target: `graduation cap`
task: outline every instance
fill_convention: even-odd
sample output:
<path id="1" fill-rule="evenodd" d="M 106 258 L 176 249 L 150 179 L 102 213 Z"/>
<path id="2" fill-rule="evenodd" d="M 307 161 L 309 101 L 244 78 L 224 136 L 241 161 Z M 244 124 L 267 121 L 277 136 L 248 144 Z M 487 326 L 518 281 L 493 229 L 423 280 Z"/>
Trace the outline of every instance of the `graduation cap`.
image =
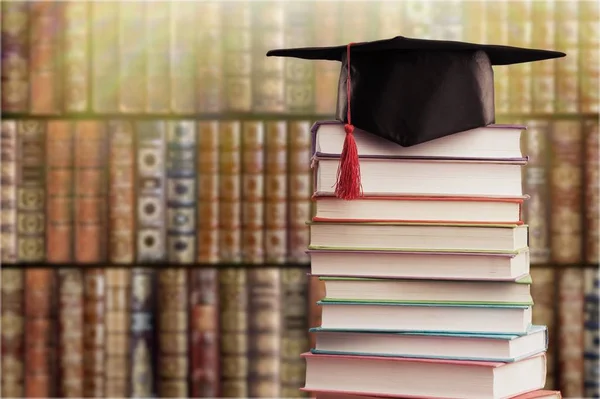
<path id="1" fill-rule="evenodd" d="M 345 123 L 346 138 L 340 158 L 336 194 L 339 198 L 352 199 L 361 195 L 360 174 L 357 149 L 352 134 L 354 126 L 405 147 L 411 146 L 463 131 L 495 123 L 493 65 L 508 65 L 564 57 L 564 53 L 553 51 L 496 45 L 486 45 L 461 42 L 417 39 L 398 36 L 390 39 L 328 47 L 311 47 L 269 50 L 266 55 L 318 60 L 341 61 L 336 118 Z"/>

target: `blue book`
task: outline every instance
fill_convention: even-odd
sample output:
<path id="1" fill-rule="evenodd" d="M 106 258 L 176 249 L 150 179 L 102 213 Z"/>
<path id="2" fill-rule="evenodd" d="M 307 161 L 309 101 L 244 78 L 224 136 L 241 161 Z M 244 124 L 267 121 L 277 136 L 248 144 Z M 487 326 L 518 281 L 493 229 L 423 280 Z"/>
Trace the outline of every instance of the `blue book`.
<path id="1" fill-rule="evenodd" d="M 490 334 L 392 331 L 387 332 L 333 329 L 319 327 L 308 330 L 316 336 L 316 347 L 310 351 L 316 354 L 417 358 L 505 362 L 513 362 L 545 352 L 548 344 L 547 326 L 531 325 L 524 335 L 506 334 Z"/>

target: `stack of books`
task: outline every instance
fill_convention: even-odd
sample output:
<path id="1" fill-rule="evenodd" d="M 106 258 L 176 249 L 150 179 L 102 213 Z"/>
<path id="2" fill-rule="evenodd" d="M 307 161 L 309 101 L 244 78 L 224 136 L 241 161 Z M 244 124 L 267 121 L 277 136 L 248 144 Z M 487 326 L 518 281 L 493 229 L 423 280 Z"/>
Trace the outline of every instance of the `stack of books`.
<path id="1" fill-rule="evenodd" d="M 389 397 L 482 399 L 487 398 L 560 398 L 560 392 L 545 390 L 547 327 L 532 324 L 531 278 L 529 274 L 528 227 L 521 219 L 522 203 L 528 198 L 522 191 L 522 168 L 526 163 L 520 144 L 524 126 L 492 125 L 458 133 L 410 147 L 403 147 L 356 128 L 354 134 L 360 159 L 363 196 L 349 201 L 336 198 L 334 192 L 339 159 L 345 136 L 344 124 L 334 121 L 322 121 L 313 125 L 314 215 L 310 225 L 311 274 L 320 278 L 325 287 L 325 297 L 318 302 L 322 311 L 322 325 L 311 329 L 316 339 L 315 348 L 303 355 L 307 364 L 305 389 L 318 398 Z"/>

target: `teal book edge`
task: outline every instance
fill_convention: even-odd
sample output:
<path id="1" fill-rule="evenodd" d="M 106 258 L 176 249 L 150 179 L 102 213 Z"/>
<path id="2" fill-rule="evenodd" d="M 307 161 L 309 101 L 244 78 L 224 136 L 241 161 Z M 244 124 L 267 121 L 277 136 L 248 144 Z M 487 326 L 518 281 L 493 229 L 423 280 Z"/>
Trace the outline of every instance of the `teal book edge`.
<path id="1" fill-rule="evenodd" d="M 309 351 L 314 354 L 322 354 L 354 356 L 392 357 L 395 358 L 421 358 L 428 359 L 451 360 L 485 361 L 494 362 L 511 363 L 545 352 L 545 350 L 536 351 L 514 358 L 507 358 L 463 357 L 456 356 L 456 357 L 443 356 L 423 355 L 416 356 L 414 355 L 392 354 L 383 354 L 377 353 L 377 354 L 362 352 L 349 352 L 327 351 L 312 349 Z"/>
<path id="2" fill-rule="evenodd" d="M 548 334 L 547 327 L 542 325 L 531 325 L 526 333 L 521 335 L 515 334 L 496 334 L 484 333 L 480 334 L 469 332 L 460 333 L 458 332 L 435 332 L 425 331 L 421 332 L 395 331 L 370 331 L 339 329 L 326 329 L 319 327 L 308 329 L 312 333 L 345 333 L 372 334 L 380 334 L 406 336 L 418 336 L 447 337 L 502 340 L 509 341 L 524 336 L 531 335 L 537 333 L 544 333 L 545 347 L 540 350 L 530 352 L 518 357 L 512 358 L 461 357 L 439 356 L 422 354 L 416 355 L 410 355 L 394 353 L 386 354 L 377 353 L 359 352 L 328 351 L 311 348 L 311 353 L 318 354 L 330 354 L 339 355 L 362 356 L 395 357 L 406 358 L 421 358 L 451 360 L 461 360 L 488 361 L 509 363 L 514 362 L 545 352 L 548 347 Z"/>
<path id="3" fill-rule="evenodd" d="M 348 333 L 371 334 L 402 335 L 419 335 L 445 337 L 470 338 L 507 340 L 511 340 L 521 337 L 519 336 L 529 335 L 543 331 L 547 331 L 547 327 L 543 325 L 531 325 L 524 334 L 515 334 L 497 333 L 499 334 L 487 333 L 461 332 L 451 332 L 419 331 L 387 331 L 389 330 L 382 331 L 351 329 L 335 329 L 319 327 L 314 327 L 309 329 L 309 332 L 314 333 Z"/>

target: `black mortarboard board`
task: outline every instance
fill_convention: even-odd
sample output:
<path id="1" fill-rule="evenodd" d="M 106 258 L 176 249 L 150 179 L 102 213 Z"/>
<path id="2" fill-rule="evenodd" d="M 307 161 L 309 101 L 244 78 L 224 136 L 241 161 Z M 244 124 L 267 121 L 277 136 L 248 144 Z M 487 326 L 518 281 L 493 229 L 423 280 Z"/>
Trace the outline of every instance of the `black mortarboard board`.
<path id="1" fill-rule="evenodd" d="M 354 126 L 403 146 L 410 146 L 478 127 L 486 126 L 495 122 L 494 101 L 494 86 L 492 65 L 508 65 L 564 57 L 564 53 L 553 51 L 449 41 L 414 39 L 399 36 L 389 39 L 328 47 L 313 47 L 270 50 L 267 55 L 299 58 L 313 60 L 330 60 L 341 61 L 336 118 L 346 124 L 346 132 L 352 132 Z M 360 194 L 360 174 L 355 145 L 351 142 L 342 152 L 338 181 L 358 180 L 358 186 L 342 188 L 338 197 L 350 199 Z M 343 167 L 349 158 L 354 159 L 349 166 Z M 352 141 L 351 134 L 346 135 Z"/>

